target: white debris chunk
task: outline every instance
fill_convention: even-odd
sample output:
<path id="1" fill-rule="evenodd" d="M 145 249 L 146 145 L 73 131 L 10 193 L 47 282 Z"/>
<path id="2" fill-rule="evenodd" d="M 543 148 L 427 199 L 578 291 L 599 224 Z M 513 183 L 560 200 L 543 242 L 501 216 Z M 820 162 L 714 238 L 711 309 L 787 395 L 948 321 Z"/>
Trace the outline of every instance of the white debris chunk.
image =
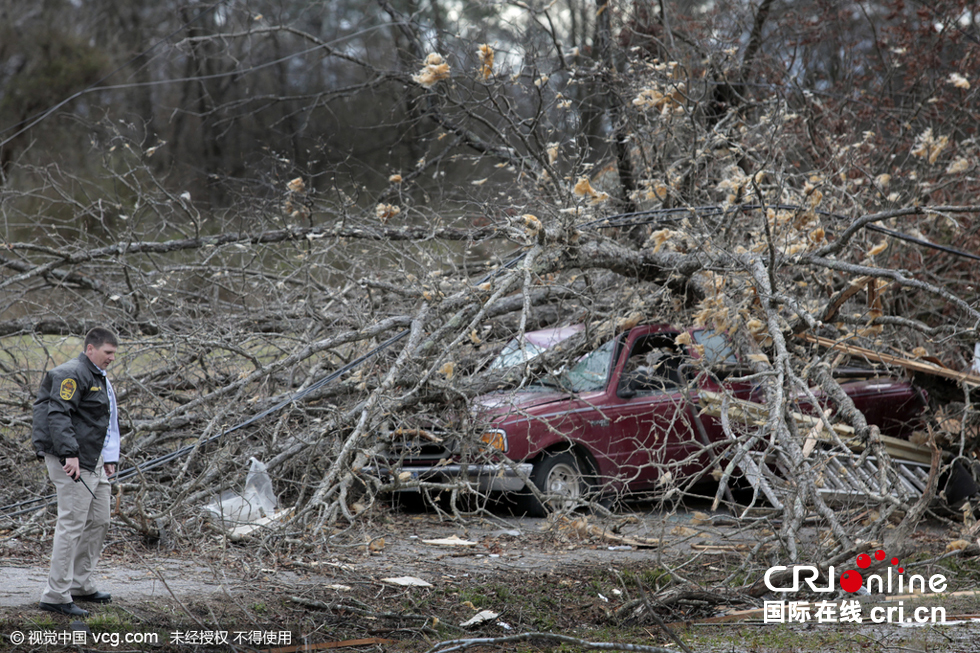
<path id="1" fill-rule="evenodd" d="M 498 613 L 488 610 L 483 610 L 470 619 L 460 624 L 460 627 L 469 627 L 479 625 L 495 619 L 500 615 Z"/>
<path id="2" fill-rule="evenodd" d="M 433 587 L 433 585 L 417 577 L 412 577 L 407 576 L 403 577 L 385 578 L 381 581 L 395 585 L 409 587 Z"/>
<path id="3" fill-rule="evenodd" d="M 423 540 L 422 543 L 439 546 L 474 546 L 478 543 L 476 541 L 464 540 L 454 535 L 453 536 L 446 538 Z"/>

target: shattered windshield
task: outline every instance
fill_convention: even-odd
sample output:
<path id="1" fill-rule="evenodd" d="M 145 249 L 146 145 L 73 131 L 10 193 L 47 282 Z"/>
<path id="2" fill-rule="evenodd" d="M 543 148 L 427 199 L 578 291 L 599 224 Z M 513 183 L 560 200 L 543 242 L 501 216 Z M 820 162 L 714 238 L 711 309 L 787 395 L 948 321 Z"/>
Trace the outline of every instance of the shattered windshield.
<path id="1" fill-rule="evenodd" d="M 524 351 L 521 347 L 522 340 L 515 338 L 509 342 L 489 366 L 490 370 L 507 368 L 516 365 L 529 361 L 539 355 L 547 349 L 539 347 L 530 342 L 524 340 Z"/>
<path id="2" fill-rule="evenodd" d="M 598 349 L 582 357 L 572 367 L 566 367 L 554 374 L 546 376 L 536 382 L 535 386 L 557 387 L 570 392 L 587 392 L 605 389 L 613 352 L 615 348 L 615 340 L 608 342 Z"/>
<path id="3" fill-rule="evenodd" d="M 526 363 L 537 357 L 549 349 L 584 330 L 584 325 L 573 325 L 562 327 L 557 327 L 527 332 L 517 338 L 512 339 L 500 352 L 487 368 L 491 370 L 502 369 Z"/>

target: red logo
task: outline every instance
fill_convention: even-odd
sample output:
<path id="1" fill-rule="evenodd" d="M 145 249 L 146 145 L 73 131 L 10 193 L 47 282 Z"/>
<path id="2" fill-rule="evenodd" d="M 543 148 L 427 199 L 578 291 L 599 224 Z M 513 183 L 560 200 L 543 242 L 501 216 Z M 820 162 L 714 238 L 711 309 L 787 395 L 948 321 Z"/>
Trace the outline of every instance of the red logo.
<path id="1" fill-rule="evenodd" d="M 863 584 L 863 578 L 860 572 L 852 569 L 844 572 L 840 577 L 839 586 L 844 590 L 851 593 L 855 593 L 859 591 Z M 871 557 L 865 553 L 857 555 L 856 564 L 860 569 L 868 569 L 872 563 Z M 877 550 L 874 555 L 875 560 L 880 561 L 884 561 L 887 556 L 883 550 Z M 891 558 L 890 563 L 895 566 L 899 565 L 899 560 L 896 556 Z M 904 567 L 897 567 L 898 574 L 904 573 Z"/>

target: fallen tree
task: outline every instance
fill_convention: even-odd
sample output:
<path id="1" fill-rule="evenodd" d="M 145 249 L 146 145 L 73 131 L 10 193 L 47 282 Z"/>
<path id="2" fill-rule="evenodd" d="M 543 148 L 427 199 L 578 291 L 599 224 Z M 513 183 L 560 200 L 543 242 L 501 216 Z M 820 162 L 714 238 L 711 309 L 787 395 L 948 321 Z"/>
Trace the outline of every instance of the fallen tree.
<path id="1" fill-rule="evenodd" d="M 907 369 L 918 359 L 937 358 L 952 374 L 943 403 L 955 394 L 958 413 L 933 420 L 946 448 L 970 463 L 976 459 L 975 386 L 967 374 L 980 323 L 974 274 L 978 235 L 975 170 L 976 139 L 956 137 L 973 118 L 962 85 L 936 83 L 932 96 L 915 86 L 916 103 L 892 114 L 859 111 L 845 98 L 761 92 L 746 79 L 780 70 L 764 63 L 756 38 L 730 78 L 729 57 L 693 26 L 666 60 L 632 46 L 588 60 L 528 49 L 520 68 L 452 76 L 448 63 L 428 50 L 423 23 L 390 9 L 413 54 L 413 70 L 379 70 L 373 63 L 351 59 L 379 84 L 398 81 L 412 98 L 403 124 L 431 128 L 426 154 L 371 188 L 346 181 L 339 166 L 328 174 L 271 158 L 262 172 L 276 181 L 250 188 L 231 178 L 216 180 L 234 200 L 221 207 L 196 201 L 150 164 L 154 150 L 111 120 L 88 126 L 106 163 L 97 178 L 80 178 L 58 166 L 23 166 L 36 188 L 4 187 L 3 210 L 7 224 L 0 264 L 4 452 L 8 513 L 43 505 L 48 489 L 29 448 L 30 408 L 42 371 L 76 352 L 78 335 L 105 322 L 122 334 L 125 356 L 114 370 L 121 402 L 126 472 L 118 486 L 120 516 L 147 537 L 194 538 L 203 531 L 199 507 L 236 483 L 250 456 L 268 463 L 282 504 L 295 508 L 283 528 L 318 541 L 379 507 L 379 497 L 398 487 L 360 473 L 386 447 L 384 424 L 413 429 L 418 417 L 449 421 L 457 436 L 474 440 L 480 427 L 467 418 L 474 397 L 527 384 L 641 321 L 698 325 L 731 335 L 770 411 L 751 431 L 732 429 L 731 448 L 710 450 L 719 468 L 762 443 L 788 457 L 802 480 L 780 499 L 780 532 L 772 538 L 792 561 L 802 558 L 799 528 L 816 513 L 832 534 L 816 555 L 833 560 L 863 541 L 884 539 L 892 519 L 905 534 L 925 512 L 936 486 L 910 509 L 885 491 L 868 499 L 882 518 L 865 528 L 842 519 L 817 493 L 793 403 L 819 389 L 879 466 L 885 490 L 896 475 L 874 426 L 848 401 L 833 373 L 850 356 Z M 588 331 L 526 364 L 504 372 L 485 368 L 506 340 L 537 327 L 588 324 Z M 562 117 L 573 95 L 577 119 L 598 112 L 611 121 L 604 133 L 575 133 Z M 418 484 L 421 489 L 458 498 L 475 493 L 471 486 Z M 17 535 L 37 530 L 39 518 L 17 515 L 6 528 Z M 440 172 L 458 173 L 465 161 L 482 177 L 442 184 Z M 751 19 L 761 40 L 772 2 Z M 317 44 L 316 37 L 292 28 L 277 31 Z M 828 340 L 851 347 L 846 351 L 807 345 Z M 907 120 L 915 127 L 890 130 L 875 125 Z M 935 63 L 934 81 L 950 77 L 945 64 Z M 685 483 L 670 494 L 671 502 L 694 490 Z M 453 500 L 448 511 L 460 519 L 467 510 Z M 286 538 L 268 534 L 266 542 L 289 546 Z M 949 111 L 922 113 L 941 102 Z"/>

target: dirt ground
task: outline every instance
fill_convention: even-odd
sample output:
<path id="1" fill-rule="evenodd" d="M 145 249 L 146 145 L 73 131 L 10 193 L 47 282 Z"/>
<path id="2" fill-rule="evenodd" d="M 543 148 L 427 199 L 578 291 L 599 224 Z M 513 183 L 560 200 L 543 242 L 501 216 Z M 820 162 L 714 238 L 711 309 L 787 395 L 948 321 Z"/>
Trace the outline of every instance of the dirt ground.
<path id="1" fill-rule="evenodd" d="M 113 593 L 113 602 L 106 606 L 84 605 L 93 613 L 81 623 L 40 611 L 35 607 L 46 577 L 47 547 L 44 542 L 0 541 L 0 650 L 162 651 L 263 650 L 291 653 L 298 646 L 346 642 L 356 650 L 425 651 L 446 640 L 507 637 L 530 632 L 554 633 L 590 642 L 608 642 L 682 650 L 668 632 L 695 652 L 856 651 L 919 651 L 980 652 L 980 579 L 980 560 L 958 557 L 916 567 L 915 561 L 937 557 L 956 534 L 942 522 L 926 523 L 915 536 L 917 555 L 906 563 L 910 573 L 943 573 L 950 581 L 944 595 L 899 601 L 906 615 L 918 606 L 943 607 L 948 625 L 897 623 L 817 623 L 815 618 L 792 624 L 764 623 L 762 600 L 750 597 L 743 590 L 759 579 L 779 551 L 768 551 L 746 561 L 752 547 L 772 524 L 735 521 L 730 515 L 689 506 L 668 512 L 656 506 L 638 505 L 604 518 L 594 516 L 544 520 L 496 514 L 459 523 L 444 521 L 435 513 L 410 514 L 386 510 L 335 538 L 336 545 L 310 547 L 299 537 L 287 544 L 231 543 L 216 535 L 190 549 L 153 546 L 114 526 L 97 573 L 100 589 Z M 556 650 L 560 643 L 541 639 L 481 646 L 483 650 Z M 428 584 L 421 587 L 405 586 L 391 580 L 408 577 Z M 854 595 L 830 594 L 837 603 Z M 566 642 L 563 650 L 589 649 Z M 811 528 L 803 537 L 818 537 L 819 531 Z M 792 600 L 823 600 L 812 595 Z M 864 602 L 864 616 L 874 604 Z"/>

